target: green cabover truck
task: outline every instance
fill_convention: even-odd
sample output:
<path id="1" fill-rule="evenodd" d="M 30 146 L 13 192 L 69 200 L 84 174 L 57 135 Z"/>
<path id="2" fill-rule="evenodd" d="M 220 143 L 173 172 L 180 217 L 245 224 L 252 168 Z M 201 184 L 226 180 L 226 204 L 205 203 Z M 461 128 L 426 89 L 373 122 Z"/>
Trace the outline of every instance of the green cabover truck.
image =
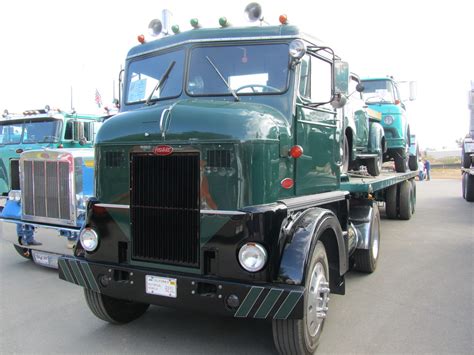
<path id="1" fill-rule="evenodd" d="M 341 121 L 337 108 L 343 106 L 350 72 L 328 46 L 290 26 L 282 16 L 282 25 L 239 28 L 196 29 L 146 42 L 130 50 L 126 62 L 121 112 L 104 123 L 96 138 L 96 199 L 89 200 L 86 221 L 73 257 L 59 258 L 59 278 L 83 286 L 88 307 L 100 319 L 113 323 L 127 323 L 141 316 L 151 304 L 189 309 L 234 317 L 267 320 L 272 323 L 276 349 L 283 354 L 310 354 L 315 351 L 328 313 L 329 293 L 345 294 L 344 275 L 352 268 L 370 273 L 376 269 L 380 242 L 380 215 L 377 202 L 388 199 L 392 218 L 409 219 L 414 208 L 413 173 L 354 178 L 345 176 L 341 185 Z"/>

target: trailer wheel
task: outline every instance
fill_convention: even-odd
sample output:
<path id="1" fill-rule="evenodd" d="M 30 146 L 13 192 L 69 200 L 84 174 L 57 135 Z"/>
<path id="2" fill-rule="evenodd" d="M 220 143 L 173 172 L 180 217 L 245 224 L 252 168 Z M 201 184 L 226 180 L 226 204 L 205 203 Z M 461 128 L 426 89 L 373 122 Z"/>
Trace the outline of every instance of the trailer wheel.
<path id="1" fill-rule="evenodd" d="M 375 158 L 367 160 L 367 170 L 369 174 L 373 176 L 379 176 L 382 168 L 383 158 L 383 154 L 381 151 Z"/>
<path id="2" fill-rule="evenodd" d="M 464 183 L 465 187 L 464 198 L 469 202 L 474 202 L 474 175 L 468 174 L 469 173 L 464 173 L 463 180 L 465 179 Z"/>
<path id="3" fill-rule="evenodd" d="M 380 214 L 377 205 L 374 204 L 372 216 L 370 224 L 370 234 L 369 249 L 358 249 L 354 252 L 354 256 L 353 256 L 355 264 L 354 267 L 355 270 L 367 273 L 371 273 L 375 271 L 379 254 L 380 238 Z"/>
<path id="4" fill-rule="evenodd" d="M 397 190 L 397 185 L 392 185 L 394 186 L 391 186 L 386 189 L 385 198 L 385 206 L 386 216 L 390 219 L 396 219 L 398 215 Z"/>
<path id="5" fill-rule="evenodd" d="M 408 181 L 402 181 L 399 186 L 400 190 L 399 197 L 399 218 L 402 220 L 409 220 L 412 215 L 412 187 L 411 183 Z"/>
<path id="6" fill-rule="evenodd" d="M 118 299 L 104 295 L 88 289 L 84 289 L 84 294 L 88 306 L 94 315 L 107 322 L 115 324 L 122 324 L 130 322 L 138 318 L 145 313 L 149 306 L 150 305 L 131 301 L 127 301 Z"/>
<path id="7" fill-rule="evenodd" d="M 277 349 L 280 354 L 313 354 L 319 344 L 319 340 L 323 329 L 328 308 L 329 294 L 329 270 L 328 261 L 324 245 L 321 241 L 318 241 L 314 249 L 311 257 L 307 274 L 305 278 L 304 311 L 303 319 L 273 320 L 272 325 L 274 343 Z"/>
<path id="8" fill-rule="evenodd" d="M 464 145 L 463 143 L 462 152 L 462 166 L 467 169 L 470 168 L 471 164 L 471 157 L 469 152 L 466 153 L 465 150 Z"/>
<path id="9" fill-rule="evenodd" d="M 416 204 L 416 184 L 415 179 L 410 179 L 412 180 L 409 180 L 411 184 L 411 189 L 412 193 L 411 194 L 411 198 L 412 214 L 416 213 L 415 212 Z"/>

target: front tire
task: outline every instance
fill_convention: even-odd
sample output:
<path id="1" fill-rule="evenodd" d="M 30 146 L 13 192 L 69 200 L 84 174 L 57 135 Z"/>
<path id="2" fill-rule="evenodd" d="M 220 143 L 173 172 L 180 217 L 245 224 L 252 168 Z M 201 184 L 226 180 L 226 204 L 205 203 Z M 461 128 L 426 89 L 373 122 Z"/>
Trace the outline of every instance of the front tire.
<path id="1" fill-rule="evenodd" d="M 465 151 L 464 145 L 463 143 L 462 152 L 462 166 L 467 169 L 470 168 L 471 164 L 471 157 L 469 151 L 467 154 Z"/>
<path id="2" fill-rule="evenodd" d="M 127 301 L 118 299 L 98 293 L 94 291 L 84 288 L 84 293 L 87 304 L 90 309 L 95 316 L 107 322 L 115 324 L 123 324 L 128 323 L 138 318 L 144 314 L 149 307 L 149 304 L 145 304 L 131 301 Z"/>
<path id="3" fill-rule="evenodd" d="M 342 173 L 347 173 L 349 169 L 350 159 L 349 147 L 348 138 L 347 136 L 344 136 L 343 148 L 342 157 Z"/>
<path id="4" fill-rule="evenodd" d="M 321 241 L 317 241 L 311 256 L 305 281 L 306 287 L 304 297 L 304 314 L 303 319 L 277 320 L 273 320 L 272 324 L 274 343 L 277 349 L 280 354 L 301 354 L 307 355 L 314 354 L 319 343 L 320 337 L 323 329 L 327 311 L 327 306 L 329 299 L 329 270 L 328 261 L 324 245 Z"/>

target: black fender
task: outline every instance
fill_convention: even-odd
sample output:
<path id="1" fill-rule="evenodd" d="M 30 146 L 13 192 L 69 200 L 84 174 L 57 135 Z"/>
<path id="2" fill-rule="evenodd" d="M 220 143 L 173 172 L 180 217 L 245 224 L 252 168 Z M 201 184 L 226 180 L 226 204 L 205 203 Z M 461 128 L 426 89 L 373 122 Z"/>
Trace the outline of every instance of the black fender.
<path id="1" fill-rule="evenodd" d="M 278 277 L 278 281 L 283 283 L 297 285 L 304 285 L 307 267 L 311 253 L 315 246 L 317 241 L 320 240 L 324 243 L 329 263 L 331 292 L 340 294 L 344 294 L 344 275 L 349 269 L 348 253 L 341 226 L 338 219 L 332 211 L 326 209 L 314 207 L 305 211 L 295 217 L 295 221 L 288 226 L 281 232 L 287 234 L 287 241 L 284 248 L 281 259 Z"/>

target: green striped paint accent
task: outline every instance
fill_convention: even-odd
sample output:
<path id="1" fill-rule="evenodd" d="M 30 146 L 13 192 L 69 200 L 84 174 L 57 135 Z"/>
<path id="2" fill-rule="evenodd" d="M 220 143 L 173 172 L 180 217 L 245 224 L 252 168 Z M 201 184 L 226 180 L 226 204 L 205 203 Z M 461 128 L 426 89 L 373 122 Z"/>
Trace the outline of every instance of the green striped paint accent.
<path id="1" fill-rule="evenodd" d="M 234 315 L 236 317 L 247 317 L 249 313 L 259 297 L 263 290 L 263 287 L 252 287 L 251 289 L 246 296 L 239 308 Z"/>
<path id="2" fill-rule="evenodd" d="M 100 293 L 100 290 L 98 285 L 91 270 L 89 265 L 85 262 L 80 262 L 80 265 L 86 276 L 89 284 L 90 285 L 92 290 L 96 292 Z"/>
<path id="3" fill-rule="evenodd" d="M 70 272 L 68 267 L 63 259 L 59 258 L 58 261 L 60 267 L 67 281 L 72 283 L 76 284 L 76 283 Z"/>
<path id="4" fill-rule="evenodd" d="M 80 285 L 86 288 L 88 288 L 87 284 L 82 275 L 78 266 L 74 261 L 70 261 L 69 264 L 70 265 L 75 276 Z"/>
<path id="5" fill-rule="evenodd" d="M 301 297 L 302 297 L 303 293 L 302 291 L 291 291 L 274 316 L 274 319 L 287 319 L 287 318 L 291 313 Z"/>
<path id="6" fill-rule="evenodd" d="M 266 296 L 264 300 L 256 312 L 254 316 L 254 318 L 261 318 L 265 319 L 271 311 L 275 305 L 280 296 L 284 291 L 280 289 L 271 289 L 269 293 Z"/>

